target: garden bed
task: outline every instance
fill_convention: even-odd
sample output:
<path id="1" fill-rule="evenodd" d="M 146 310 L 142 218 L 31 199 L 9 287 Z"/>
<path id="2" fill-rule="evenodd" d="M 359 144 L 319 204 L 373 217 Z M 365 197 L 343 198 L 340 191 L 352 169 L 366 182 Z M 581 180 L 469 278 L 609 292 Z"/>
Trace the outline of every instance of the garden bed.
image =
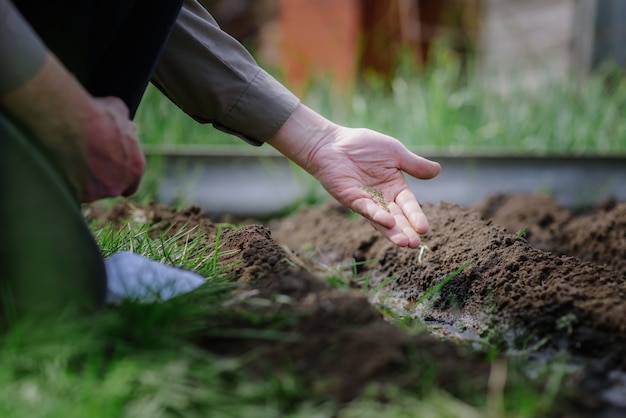
<path id="1" fill-rule="evenodd" d="M 285 370 L 296 371 L 315 392 L 346 402 L 358 397 L 370 383 L 388 383 L 425 392 L 424 382 L 468 401 L 478 392 L 499 393 L 494 378 L 500 363 L 486 360 L 498 352 L 520 364 L 521 374 L 548 392 L 557 374 L 558 400 L 552 405 L 533 405 L 535 416 L 620 416 L 626 412 L 626 238 L 626 204 L 607 199 L 584 212 L 573 212 L 546 195 L 494 195 L 468 208 L 446 203 L 423 205 L 431 226 L 420 251 L 393 247 L 366 222 L 333 203 L 301 209 L 287 217 L 264 224 L 247 220 L 242 227 L 220 229 L 196 207 L 177 212 L 163 205 L 144 206 L 126 201 L 103 213 L 95 207 L 87 214 L 90 219 L 120 222 L 134 218 L 154 225 L 153 232 L 191 228 L 206 235 L 208 247 L 219 237 L 220 261 L 234 280 L 245 284 L 240 299 L 264 300 L 255 323 L 262 328 L 264 318 L 283 318 L 284 329 L 294 337 L 272 342 L 255 339 L 230 339 L 207 331 L 197 336 L 197 343 L 208 350 L 231 354 L 259 353 L 249 365 L 256 374 Z M 414 322 L 425 324 L 431 333 L 415 332 Z"/>

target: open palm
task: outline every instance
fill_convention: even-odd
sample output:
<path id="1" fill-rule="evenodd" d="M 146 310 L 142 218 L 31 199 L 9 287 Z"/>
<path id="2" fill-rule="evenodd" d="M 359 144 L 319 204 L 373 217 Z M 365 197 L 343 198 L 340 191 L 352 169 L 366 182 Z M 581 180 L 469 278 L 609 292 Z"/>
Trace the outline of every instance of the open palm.
<path id="1" fill-rule="evenodd" d="M 439 164 L 415 155 L 397 140 L 372 130 L 338 127 L 333 132 L 332 137 L 320 142 L 309 155 L 304 168 L 318 179 L 324 188 L 339 202 L 368 219 L 375 228 L 395 244 L 415 248 L 420 244 L 420 235 L 428 231 L 428 222 L 406 181 L 403 172 L 420 179 L 429 179 L 435 177 L 440 171 Z"/>

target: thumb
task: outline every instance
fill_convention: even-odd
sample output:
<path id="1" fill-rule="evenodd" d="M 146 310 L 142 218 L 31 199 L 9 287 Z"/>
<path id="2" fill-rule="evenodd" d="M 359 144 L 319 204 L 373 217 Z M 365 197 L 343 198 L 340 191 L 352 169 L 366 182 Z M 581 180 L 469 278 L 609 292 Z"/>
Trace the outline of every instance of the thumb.
<path id="1" fill-rule="evenodd" d="M 399 153 L 400 158 L 399 165 L 400 169 L 413 177 L 424 180 L 433 178 L 438 175 L 441 170 L 441 167 L 439 163 L 435 162 L 419 156 L 411 152 L 403 146 L 404 152 Z"/>

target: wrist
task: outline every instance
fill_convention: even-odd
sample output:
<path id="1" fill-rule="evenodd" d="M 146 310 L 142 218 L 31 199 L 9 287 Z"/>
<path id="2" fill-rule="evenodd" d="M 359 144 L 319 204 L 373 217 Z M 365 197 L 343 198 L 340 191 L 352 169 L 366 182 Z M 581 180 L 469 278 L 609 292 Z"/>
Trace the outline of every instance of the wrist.
<path id="1" fill-rule="evenodd" d="M 314 159 L 317 152 L 321 147 L 331 142 L 335 132 L 339 129 L 339 126 L 330 121 L 311 109 L 300 103 L 281 128 L 267 143 L 276 149 L 288 158 L 306 170 L 311 172 Z"/>

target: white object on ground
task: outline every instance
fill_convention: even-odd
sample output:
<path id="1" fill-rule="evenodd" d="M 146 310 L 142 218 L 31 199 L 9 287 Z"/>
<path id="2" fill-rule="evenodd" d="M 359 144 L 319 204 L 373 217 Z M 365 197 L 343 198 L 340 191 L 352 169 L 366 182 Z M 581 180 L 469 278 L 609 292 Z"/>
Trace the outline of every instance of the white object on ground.
<path id="1" fill-rule="evenodd" d="M 160 263 L 146 258 L 135 253 L 127 251 L 123 251 L 114 254 L 105 260 L 105 264 L 107 279 L 107 290 L 106 303 L 118 304 L 125 298 L 147 303 L 162 301 L 169 299 L 181 294 L 190 292 L 205 283 L 205 278 L 196 273 Z"/>

